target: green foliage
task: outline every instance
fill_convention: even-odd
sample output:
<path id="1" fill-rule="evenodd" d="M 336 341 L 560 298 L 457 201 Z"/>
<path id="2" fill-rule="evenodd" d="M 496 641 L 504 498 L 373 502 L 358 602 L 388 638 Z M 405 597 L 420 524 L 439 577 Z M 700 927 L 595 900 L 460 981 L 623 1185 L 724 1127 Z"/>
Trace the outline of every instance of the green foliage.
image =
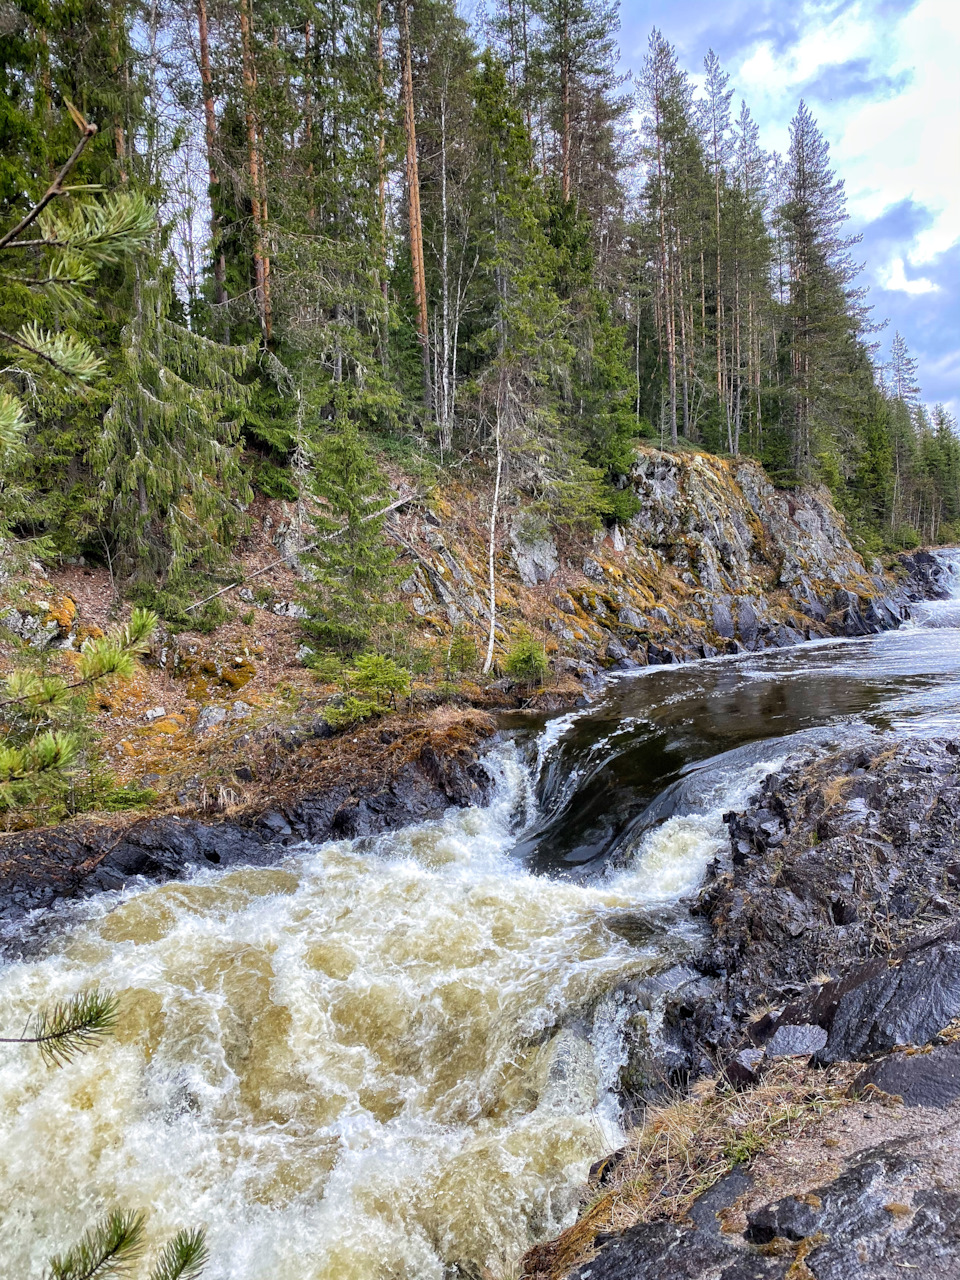
<path id="1" fill-rule="evenodd" d="M 231 618 L 232 614 L 223 597 L 217 597 L 194 609 L 189 607 L 211 592 L 211 580 L 198 573 L 185 573 L 159 587 L 146 582 L 133 585 L 130 592 L 132 598 L 157 613 L 173 631 L 193 631 L 208 635 Z"/>
<path id="2" fill-rule="evenodd" d="M 196 1280 L 208 1259 L 204 1232 L 198 1229 L 193 1231 L 182 1230 L 166 1245 L 151 1275 L 150 1280 Z"/>
<path id="3" fill-rule="evenodd" d="M 145 1228 L 146 1218 L 142 1212 L 115 1209 L 88 1230 L 80 1241 L 65 1253 L 51 1259 L 46 1280 L 100 1280 L 105 1277 L 127 1275 L 141 1261 L 146 1250 Z M 181 1230 L 164 1248 L 150 1275 L 150 1280 L 197 1280 L 208 1258 L 204 1230 Z"/>
<path id="4" fill-rule="evenodd" d="M 252 497 L 241 463 L 239 412 L 249 392 L 240 379 L 255 357 L 254 347 L 227 347 L 193 332 L 172 317 L 173 293 L 169 273 L 148 262 L 156 274 L 138 280 L 133 312 L 121 338 L 121 359 L 114 371 L 112 399 L 90 457 L 104 503 L 104 520 L 118 571 L 142 581 L 172 581 L 199 565 L 210 565 L 222 560 L 240 525 L 240 506 Z"/>
<path id="5" fill-rule="evenodd" d="M 30 1031 L 17 1037 L 0 1037 L 0 1043 L 32 1044 L 37 1046 L 46 1066 L 63 1066 L 79 1054 L 83 1054 L 105 1037 L 112 1034 L 117 1024 L 119 1001 L 114 993 L 95 988 L 82 991 L 49 1009 L 42 1009 L 35 1015 Z"/>
<path id="6" fill-rule="evenodd" d="M 338 683 L 343 679 L 345 670 L 343 662 L 339 655 L 331 653 L 323 653 L 311 652 L 305 661 L 305 666 L 314 673 L 322 683 Z"/>
<path id="7" fill-rule="evenodd" d="M 0 464 L 14 462 L 31 417 L 27 399 L 37 400 L 37 383 L 60 379 L 75 388 L 100 374 L 103 362 L 87 339 L 73 327 L 64 327 L 64 319 L 75 322 L 88 304 L 88 292 L 102 266 L 118 263 L 144 246 L 154 231 L 154 214 L 140 194 L 127 192 L 109 195 L 97 201 L 72 200 L 64 207 L 62 188 L 44 210 L 37 205 L 6 231 L 6 245 L 0 245 L 0 343 L 8 347 L 8 363 L 0 375 Z M 75 120 L 86 130 L 86 123 L 70 108 Z"/>
<path id="8" fill-rule="evenodd" d="M 267 459 L 259 459 L 253 470 L 252 483 L 257 489 L 268 497 L 292 502 L 297 499 L 298 494 L 288 469 L 278 466 Z"/>
<path id="9" fill-rule="evenodd" d="M 115 628 L 108 636 L 84 641 L 78 658 L 74 678 L 51 674 L 35 666 L 16 670 L 4 681 L 4 695 L 0 700 L 0 708 L 10 728 L 6 739 L 0 742 L 0 809 L 17 807 L 30 801 L 52 784 L 61 784 L 64 776 L 80 759 L 85 743 L 80 733 L 47 726 L 68 717 L 81 718 L 89 690 L 92 686 L 131 678 L 137 657 L 146 651 L 157 625 L 157 616 L 147 609 L 134 608 L 129 622 Z"/>
<path id="10" fill-rule="evenodd" d="M 410 673 L 390 658 L 376 653 L 364 653 L 357 658 L 349 677 L 352 685 L 363 693 L 371 695 L 379 702 L 391 702 L 396 705 L 396 696 L 410 696 Z"/>
<path id="11" fill-rule="evenodd" d="M 384 599 L 399 577 L 394 550 L 384 539 L 382 510 L 388 503 L 385 477 L 378 470 L 356 428 L 346 419 L 336 433 L 325 436 L 314 452 L 311 488 L 324 505 L 324 513 L 316 522 L 318 539 L 314 550 L 302 557 L 312 573 L 312 580 L 301 588 L 299 597 L 309 614 L 303 629 L 321 645 L 349 656 L 385 632 L 389 623 L 397 617 L 397 608 Z"/>
<path id="12" fill-rule="evenodd" d="M 447 655 L 447 666 L 452 672 L 465 673 L 475 671 L 479 665 L 479 653 L 474 635 L 458 624 L 454 629 L 449 643 Z"/>
<path id="13" fill-rule="evenodd" d="M 379 708 L 376 702 L 370 699 L 359 698 L 354 695 L 348 694 L 324 707 L 324 718 L 334 729 L 344 729 L 366 721 L 378 713 Z"/>
<path id="14" fill-rule="evenodd" d="M 517 682 L 529 685 L 542 683 L 548 671 L 548 663 L 544 648 L 530 633 L 521 633 L 509 648 L 504 663 L 505 673 Z"/>
<path id="15" fill-rule="evenodd" d="M 144 1213 L 115 1209 L 91 1228 L 80 1241 L 65 1253 L 52 1258 L 49 1265 L 49 1280 L 90 1280 L 126 1274 L 141 1258 L 145 1248 L 145 1217 Z"/>

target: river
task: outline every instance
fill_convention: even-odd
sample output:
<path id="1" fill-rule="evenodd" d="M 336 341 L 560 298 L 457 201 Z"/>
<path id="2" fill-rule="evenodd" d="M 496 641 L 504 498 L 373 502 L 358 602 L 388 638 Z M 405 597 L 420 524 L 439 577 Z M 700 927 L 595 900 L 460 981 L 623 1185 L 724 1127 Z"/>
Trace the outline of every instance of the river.
<path id="1" fill-rule="evenodd" d="M 208 1280 L 426 1280 L 509 1275 L 520 1251 L 571 1222 L 589 1163 L 622 1141 L 614 1085 L 622 1061 L 615 987 L 631 976 L 658 970 L 685 952 L 693 927 L 682 906 L 726 841 L 722 813 L 743 803 L 762 777 L 805 741 L 848 743 L 860 735 L 960 734 L 960 553 L 945 553 L 957 598 L 917 608 L 901 631 L 651 670 L 617 679 L 589 709 L 539 722 L 509 720 L 488 764 L 497 779 L 493 803 L 375 840 L 299 847 L 274 869 L 202 870 L 186 882 L 137 887 L 55 910 L 39 957 L 0 966 L 0 1030 L 16 1034 L 31 1010 L 97 982 L 122 993 L 118 1035 L 61 1070 L 44 1068 L 32 1048 L 0 1045 L 0 1255 L 10 1276 L 40 1277 L 49 1254 L 75 1240 L 92 1219 L 112 1205 L 146 1208 L 153 1241 L 185 1225 L 208 1227 Z"/>

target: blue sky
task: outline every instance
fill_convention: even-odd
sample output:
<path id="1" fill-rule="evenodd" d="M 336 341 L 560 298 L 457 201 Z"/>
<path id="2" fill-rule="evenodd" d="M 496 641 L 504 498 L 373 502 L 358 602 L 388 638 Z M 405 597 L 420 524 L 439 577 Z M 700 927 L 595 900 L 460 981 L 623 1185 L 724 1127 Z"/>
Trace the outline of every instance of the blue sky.
<path id="1" fill-rule="evenodd" d="M 917 357 L 924 401 L 946 401 L 956 416 L 960 407 L 960 2 L 947 0 L 672 0 L 669 4 L 640 0 L 623 0 L 621 42 L 624 67 L 640 68 L 651 28 L 658 25 L 690 72 L 699 73 L 708 47 L 715 49 L 731 76 L 735 112 L 744 97 L 759 124 L 765 148 L 786 151 L 788 125 L 801 96 L 811 108 L 831 146 L 834 166 L 845 181 L 853 229 L 864 235 L 859 254 L 875 317 L 891 321 L 880 338 L 884 351 L 898 328 Z"/>

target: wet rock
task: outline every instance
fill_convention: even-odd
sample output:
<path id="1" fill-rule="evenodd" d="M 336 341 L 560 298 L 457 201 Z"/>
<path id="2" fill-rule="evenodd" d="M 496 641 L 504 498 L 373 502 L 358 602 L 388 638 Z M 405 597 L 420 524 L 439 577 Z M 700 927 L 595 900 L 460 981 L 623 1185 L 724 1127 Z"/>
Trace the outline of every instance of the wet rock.
<path id="1" fill-rule="evenodd" d="M 923 1045 L 960 1014 L 960 924 L 933 939 L 922 939 L 883 958 L 858 966 L 838 981 L 825 984 L 811 994 L 789 1004 L 776 1019 L 765 1019 L 750 1031 L 757 1043 L 768 1043 L 782 1029 L 804 1027 L 823 1033 L 825 1042 L 816 1052 L 815 1061 L 822 1065 L 839 1061 L 862 1061 L 901 1045 Z"/>
<path id="2" fill-rule="evenodd" d="M 749 601 L 743 600 L 738 603 L 737 610 L 737 629 L 741 642 L 749 648 L 756 643 L 758 632 L 758 618 L 755 610 Z"/>
<path id="3" fill-rule="evenodd" d="M 713 602 L 712 615 L 714 629 L 721 638 L 733 640 L 735 633 L 734 621 L 728 603 L 723 600 Z"/>
<path id="4" fill-rule="evenodd" d="M 641 1280 L 669 1276 L 673 1280 L 875 1280 L 894 1280 L 916 1270 L 927 1280 L 954 1280 L 960 1273 L 960 1194 L 944 1180 L 935 1134 L 898 1152 L 891 1143 L 856 1153 L 837 1177 L 749 1211 L 744 1233 L 719 1228 L 718 1216 L 750 1187 L 749 1175 L 735 1170 L 694 1202 L 686 1225 L 664 1222 L 641 1223 L 616 1236 L 598 1239 L 599 1254 L 573 1272 L 570 1280 Z"/>
<path id="5" fill-rule="evenodd" d="M 935 976 L 943 995 L 922 994 L 931 1009 L 952 1007 L 955 987 L 955 945 L 944 942 L 927 954 L 914 989 L 907 984 L 915 965 L 906 954 L 923 939 L 937 938 L 951 919 L 960 918 L 960 876 L 951 870 L 960 864 L 960 760 L 950 740 L 874 742 L 839 753 L 810 751 L 794 757 L 763 783 L 746 811 L 727 815 L 731 855 L 702 893 L 696 909 L 712 930 L 708 969 L 723 976 L 726 1031 L 711 1017 L 710 1035 L 734 1044 L 758 1005 L 788 1005 L 825 970 L 838 982 L 859 970 L 853 987 L 843 993 L 843 1010 L 852 1009 L 855 986 L 871 981 L 858 1008 L 865 1013 L 871 999 L 894 999 L 889 1020 L 905 1043 L 924 1033 L 926 1023 L 903 1021 L 894 1011 L 920 998 L 923 979 Z M 831 1061 L 848 1053 L 879 1053 L 895 1044 L 875 1027 L 859 1049 L 844 1031 L 844 1047 L 831 1048 Z M 861 973 L 858 967 L 880 955 L 902 954 L 894 970 Z M 816 1017 L 783 1014 L 782 1025 L 808 1022 L 831 1028 L 820 1006 Z"/>
<path id="6" fill-rule="evenodd" d="M 918 1052 L 892 1054 L 869 1067 L 855 1079 L 854 1088 L 861 1092 L 871 1085 L 887 1094 L 899 1096 L 905 1105 L 943 1108 L 953 1105 L 960 1097 L 960 1043 L 954 1041 L 943 1044 L 935 1045 Z"/>
<path id="7" fill-rule="evenodd" d="M 802 1024 L 798 1025 L 781 1020 L 765 1045 L 766 1058 L 801 1056 L 809 1056 L 824 1048 L 828 1038 L 826 1030 L 817 1025 Z"/>

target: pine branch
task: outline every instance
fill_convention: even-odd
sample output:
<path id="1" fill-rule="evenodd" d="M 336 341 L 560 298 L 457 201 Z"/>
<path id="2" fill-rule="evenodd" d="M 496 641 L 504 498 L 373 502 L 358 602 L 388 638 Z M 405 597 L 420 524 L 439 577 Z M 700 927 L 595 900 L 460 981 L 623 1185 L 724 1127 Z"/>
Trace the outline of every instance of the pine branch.
<path id="1" fill-rule="evenodd" d="M 37 680 L 22 692 L 0 701 L 0 709 L 29 702 L 39 707 L 57 705 L 68 691 L 84 688 L 111 677 L 129 678 L 133 673 L 133 659 L 145 651 L 158 624 L 157 615 L 150 610 L 138 607 L 133 609 L 130 621 L 110 636 L 85 641 L 80 653 L 80 678 L 73 682 L 45 680 Z M 13 683 L 12 677 L 7 686 L 17 689 L 22 682 Z"/>
<path id="2" fill-rule="evenodd" d="M 118 1017 L 119 999 L 114 993 L 96 988 L 78 993 L 48 1010 L 41 1010 L 35 1015 L 32 1033 L 17 1037 L 0 1037 L 0 1043 L 37 1044 L 46 1065 L 65 1065 L 77 1055 L 85 1052 L 104 1037 L 113 1033 Z"/>
<path id="3" fill-rule="evenodd" d="M 139 1212 L 115 1210 L 88 1231 L 80 1242 L 65 1253 L 50 1260 L 47 1280 L 100 1280 L 104 1277 L 122 1275 L 143 1255 L 145 1216 Z"/>
<path id="4" fill-rule="evenodd" d="M 82 135 L 73 152 L 56 176 L 42 198 L 24 217 L 18 224 L 0 238 L 0 251 L 10 246 L 23 231 L 33 223 L 53 200 L 64 193 L 63 182 L 78 162 L 85 148 L 97 132 L 97 126 L 87 121 L 83 117 L 68 101 L 67 106 Z"/>
<path id="5" fill-rule="evenodd" d="M 101 367 L 101 362 L 86 342 L 70 334 L 49 334 L 33 323 L 23 326 L 17 335 L 0 330 L 0 339 L 37 357 L 65 376 L 83 381 L 93 377 Z"/>
<path id="6" fill-rule="evenodd" d="M 156 1265 L 151 1273 L 150 1280 L 197 1280 L 208 1258 L 205 1240 L 205 1232 L 202 1228 L 193 1231 L 181 1230 L 165 1247 Z"/>

